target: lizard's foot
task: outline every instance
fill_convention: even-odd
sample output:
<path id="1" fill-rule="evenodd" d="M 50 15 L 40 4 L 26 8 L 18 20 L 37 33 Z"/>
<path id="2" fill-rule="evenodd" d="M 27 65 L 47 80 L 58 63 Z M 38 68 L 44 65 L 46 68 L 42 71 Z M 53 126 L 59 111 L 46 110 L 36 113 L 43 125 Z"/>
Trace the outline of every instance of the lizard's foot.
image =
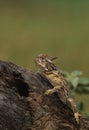
<path id="1" fill-rule="evenodd" d="M 46 95 L 50 95 L 56 92 L 60 91 L 60 90 L 62 86 L 56 86 L 52 89 L 48 89 L 45 93 Z"/>
<path id="2" fill-rule="evenodd" d="M 77 124 L 79 124 L 79 113 L 77 112 L 73 114 L 75 115 L 74 116 L 76 120 Z"/>
<path id="3" fill-rule="evenodd" d="M 52 89 L 48 89 L 45 93 L 45 95 L 50 95 L 54 93 L 54 90 Z"/>

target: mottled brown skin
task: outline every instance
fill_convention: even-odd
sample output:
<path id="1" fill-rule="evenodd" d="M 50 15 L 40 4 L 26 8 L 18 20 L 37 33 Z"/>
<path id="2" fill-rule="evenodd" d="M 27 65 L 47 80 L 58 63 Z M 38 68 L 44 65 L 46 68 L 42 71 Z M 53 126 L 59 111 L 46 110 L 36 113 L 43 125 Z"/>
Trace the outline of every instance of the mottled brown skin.
<path id="1" fill-rule="evenodd" d="M 77 124 L 79 124 L 79 115 L 77 111 L 76 105 L 73 100 L 73 98 L 72 100 L 69 96 L 69 90 L 67 86 L 68 85 L 66 80 L 65 79 L 62 75 L 61 73 L 55 65 L 53 61 L 55 60 L 55 56 L 54 58 L 48 57 L 48 56 L 43 54 L 39 54 L 36 58 L 35 62 L 38 67 L 41 74 L 46 77 L 53 86 L 53 88 L 51 89 L 49 89 L 44 93 L 48 95 L 51 94 L 52 94 L 56 92 L 58 95 L 61 101 L 66 105 L 73 111 L 75 120 L 76 120 Z"/>

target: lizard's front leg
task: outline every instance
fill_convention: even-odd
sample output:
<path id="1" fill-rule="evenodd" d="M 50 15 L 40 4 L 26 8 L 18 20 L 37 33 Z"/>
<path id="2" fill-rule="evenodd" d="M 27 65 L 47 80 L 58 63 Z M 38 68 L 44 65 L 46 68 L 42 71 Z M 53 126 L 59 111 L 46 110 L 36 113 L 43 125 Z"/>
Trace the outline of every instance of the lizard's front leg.
<path id="1" fill-rule="evenodd" d="M 48 89 L 45 93 L 46 95 L 50 95 L 54 93 L 59 91 L 60 90 L 62 86 L 55 86 L 54 88 L 50 89 Z"/>

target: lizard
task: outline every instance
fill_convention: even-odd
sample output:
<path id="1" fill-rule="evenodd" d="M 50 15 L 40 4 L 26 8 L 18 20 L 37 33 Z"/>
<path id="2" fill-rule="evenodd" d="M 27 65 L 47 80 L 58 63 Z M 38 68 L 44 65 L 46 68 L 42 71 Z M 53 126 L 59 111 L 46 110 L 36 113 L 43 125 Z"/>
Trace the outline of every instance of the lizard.
<path id="1" fill-rule="evenodd" d="M 35 62 L 38 67 L 41 74 L 46 77 L 51 84 L 52 84 L 53 88 L 46 90 L 45 94 L 48 95 L 52 94 L 56 92 L 58 93 L 60 94 L 58 94 L 61 101 L 71 109 L 74 115 L 75 120 L 77 123 L 78 125 L 79 123 L 79 114 L 77 110 L 76 105 L 74 101 L 70 96 L 69 92 L 68 85 L 67 81 L 62 74 L 58 69 L 56 65 L 54 63 L 54 59 L 55 61 L 56 57 L 49 57 L 48 55 L 44 54 L 40 54 L 36 57 Z"/>

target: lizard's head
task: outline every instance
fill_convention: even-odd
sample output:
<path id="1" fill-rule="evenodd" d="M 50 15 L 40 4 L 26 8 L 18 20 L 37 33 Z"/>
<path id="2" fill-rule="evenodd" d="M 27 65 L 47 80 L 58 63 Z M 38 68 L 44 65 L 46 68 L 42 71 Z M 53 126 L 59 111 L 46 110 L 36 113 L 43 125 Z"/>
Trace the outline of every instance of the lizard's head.
<path id="1" fill-rule="evenodd" d="M 36 57 L 35 62 L 38 67 L 39 67 L 40 71 L 47 72 L 49 72 L 57 69 L 56 66 L 55 66 L 53 61 L 57 58 L 56 57 L 52 57 L 52 58 L 47 55 L 43 54 L 40 54 Z"/>

